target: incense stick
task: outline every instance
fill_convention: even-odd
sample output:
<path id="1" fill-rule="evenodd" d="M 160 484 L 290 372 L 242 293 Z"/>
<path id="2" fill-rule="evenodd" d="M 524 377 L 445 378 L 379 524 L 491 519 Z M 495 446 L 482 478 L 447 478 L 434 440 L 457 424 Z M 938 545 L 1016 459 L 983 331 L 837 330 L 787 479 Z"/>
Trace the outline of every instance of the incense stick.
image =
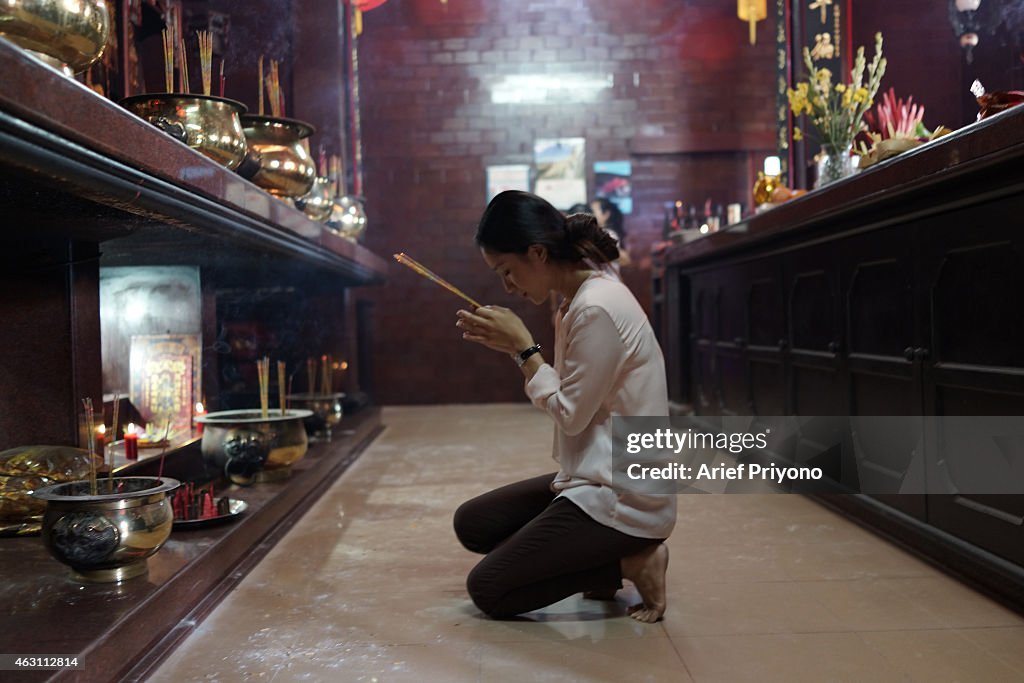
<path id="1" fill-rule="evenodd" d="M 171 93 L 174 89 L 174 41 L 170 32 L 166 28 L 162 31 L 164 58 L 164 69 L 166 92 Z"/>
<path id="2" fill-rule="evenodd" d="M 90 495 L 97 495 L 96 467 L 95 454 L 94 416 L 92 398 L 82 399 L 83 407 L 85 411 L 87 432 L 90 469 Z"/>
<path id="3" fill-rule="evenodd" d="M 114 404 L 112 410 L 112 420 L 113 422 L 112 433 L 108 443 L 107 450 L 109 453 L 108 489 L 112 494 L 113 490 L 112 478 L 115 465 L 115 457 L 113 448 L 111 447 L 117 436 L 117 425 L 119 417 L 119 405 L 120 397 L 118 393 L 114 393 Z"/>
<path id="4" fill-rule="evenodd" d="M 327 355 L 323 355 L 321 359 L 322 363 L 321 370 L 321 381 L 322 385 L 321 390 L 321 395 L 330 395 L 332 392 L 332 384 L 329 371 L 330 357 Z"/>
<path id="5" fill-rule="evenodd" d="M 258 99 L 258 113 L 260 116 L 264 116 L 264 72 L 263 68 L 264 62 L 264 56 L 261 54 L 258 59 L 259 84 Z"/>
<path id="6" fill-rule="evenodd" d="M 267 82 L 267 97 L 268 97 L 272 116 L 279 117 L 283 115 L 282 108 L 282 102 L 280 90 L 279 71 L 279 66 L 277 60 L 271 60 L 269 78 Z"/>
<path id="7" fill-rule="evenodd" d="M 316 395 L 316 362 L 314 358 L 307 358 L 306 364 L 307 380 L 307 391 L 312 395 Z"/>
<path id="8" fill-rule="evenodd" d="M 279 404 L 281 417 L 286 415 L 286 384 L 285 380 L 286 374 L 286 365 L 284 361 L 277 361 L 277 370 L 279 390 Z"/>
<path id="9" fill-rule="evenodd" d="M 268 417 L 269 407 L 269 358 L 265 357 L 257 361 L 261 411 L 261 416 L 264 420 Z"/>
<path id="10" fill-rule="evenodd" d="M 190 94 L 187 58 L 187 53 L 185 47 L 185 40 L 183 37 L 180 42 L 180 66 L 181 92 L 184 94 Z"/>
<path id="11" fill-rule="evenodd" d="M 219 87 L 219 96 L 223 98 L 225 91 L 225 61 L 222 57 L 220 64 Z"/>
<path id="12" fill-rule="evenodd" d="M 198 31 L 197 35 L 199 43 L 200 64 L 204 95 L 211 96 L 212 86 L 213 43 L 212 32 L 208 31 Z"/>
<path id="13" fill-rule="evenodd" d="M 453 285 L 431 271 L 411 257 L 402 252 L 393 255 L 396 261 L 408 267 L 420 275 L 432 281 L 468 302 L 475 308 L 479 308 L 483 306 L 477 302 Z"/>

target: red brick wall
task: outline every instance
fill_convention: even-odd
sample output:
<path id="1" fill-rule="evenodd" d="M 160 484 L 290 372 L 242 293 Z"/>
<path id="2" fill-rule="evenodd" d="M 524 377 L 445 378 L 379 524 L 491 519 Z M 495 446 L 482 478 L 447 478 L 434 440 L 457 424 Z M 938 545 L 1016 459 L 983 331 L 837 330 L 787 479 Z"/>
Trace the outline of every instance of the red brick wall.
<path id="1" fill-rule="evenodd" d="M 406 251 L 483 302 L 512 306 L 551 353 L 549 312 L 505 295 L 497 278 L 484 266 L 473 244 L 474 228 L 485 205 L 485 167 L 492 164 L 531 163 L 535 138 L 585 136 L 587 161 L 630 159 L 633 163 L 634 213 L 626 218 L 631 252 L 638 265 L 625 278 L 645 305 L 649 302 L 649 247 L 662 236 L 662 203 L 680 198 L 688 201 L 745 202 L 757 166 L 774 141 L 774 22 L 760 23 L 757 46 L 749 46 L 746 26 L 735 18 L 736 3 L 722 0 L 449 0 L 446 10 L 439 0 L 393 0 L 365 15 L 360 55 L 365 187 L 370 224 L 365 244 L 380 255 Z M 462 341 L 454 325 L 458 300 L 395 263 L 386 285 L 360 294 L 374 301 L 374 384 L 377 400 L 384 404 L 505 401 L 523 401 L 521 377 L 507 357 Z M 506 76 L 521 74 L 612 76 L 614 85 L 589 104 L 561 100 L 530 104 L 493 104 L 490 88 Z M 671 140 L 653 155 L 636 140 Z M 713 139 L 712 150 L 686 154 L 684 147 Z"/>

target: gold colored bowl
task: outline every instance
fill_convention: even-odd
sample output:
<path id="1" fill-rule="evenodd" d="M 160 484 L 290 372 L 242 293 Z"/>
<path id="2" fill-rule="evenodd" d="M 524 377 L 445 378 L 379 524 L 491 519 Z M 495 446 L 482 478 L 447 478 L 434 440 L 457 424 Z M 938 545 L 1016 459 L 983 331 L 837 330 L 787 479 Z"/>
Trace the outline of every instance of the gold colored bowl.
<path id="1" fill-rule="evenodd" d="M 238 167 L 247 153 L 246 137 L 243 132 L 240 117 L 246 110 L 245 105 L 234 100 L 197 94 L 165 93 L 154 93 L 131 96 L 120 101 L 121 106 L 216 162 L 230 169 Z"/>
<path id="2" fill-rule="evenodd" d="M 316 177 L 316 165 L 302 141 L 316 132 L 312 126 L 300 121 L 278 117 L 248 115 L 240 117 L 248 145 L 260 155 L 260 168 L 252 178 L 253 182 L 277 197 L 297 199 L 308 194 L 312 188 Z"/>
<path id="3" fill-rule="evenodd" d="M 107 3 L 103 0 L 0 0 L 0 33 L 21 47 L 53 58 L 63 65 L 67 65 L 74 73 L 84 71 L 103 55 L 110 35 L 111 18 Z"/>
<path id="4" fill-rule="evenodd" d="M 86 582 L 119 582 L 147 572 L 146 558 L 156 553 L 170 535 L 174 516 L 166 494 L 180 486 L 175 479 L 147 477 L 118 477 L 109 482 L 105 477 L 97 480 L 97 495 L 91 495 L 89 481 L 80 481 L 58 484 L 35 491 L 32 495 L 46 502 L 42 533 L 45 544 L 55 559 L 71 567 L 73 579 Z"/>

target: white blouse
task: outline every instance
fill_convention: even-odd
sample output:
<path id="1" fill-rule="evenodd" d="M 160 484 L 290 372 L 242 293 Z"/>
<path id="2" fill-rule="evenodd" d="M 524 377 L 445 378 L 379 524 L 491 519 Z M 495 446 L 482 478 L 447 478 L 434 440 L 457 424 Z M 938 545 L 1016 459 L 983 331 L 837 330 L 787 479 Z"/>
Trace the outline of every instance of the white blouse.
<path id="1" fill-rule="evenodd" d="M 666 538 L 676 524 L 676 495 L 617 494 L 612 488 L 612 416 L 668 416 L 667 384 L 663 356 L 646 315 L 625 284 L 603 272 L 595 272 L 582 285 L 556 322 L 554 365 L 543 364 L 526 385 L 526 393 L 535 405 L 547 412 L 556 422 L 553 457 L 561 466 L 551 488 L 572 501 L 596 521 L 635 537 Z"/>

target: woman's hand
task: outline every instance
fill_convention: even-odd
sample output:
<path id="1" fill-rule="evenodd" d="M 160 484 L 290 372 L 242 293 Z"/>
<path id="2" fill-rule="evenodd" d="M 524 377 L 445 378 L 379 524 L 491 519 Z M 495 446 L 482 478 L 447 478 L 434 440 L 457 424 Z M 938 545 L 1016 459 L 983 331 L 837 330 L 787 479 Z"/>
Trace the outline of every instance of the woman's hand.
<path id="1" fill-rule="evenodd" d="M 460 309 L 457 313 L 458 320 L 456 326 L 463 330 L 463 338 L 483 345 L 492 349 L 510 354 L 521 352 L 534 344 L 533 338 L 521 319 L 508 308 L 497 306 L 484 306 L 472 312 Z"/>

